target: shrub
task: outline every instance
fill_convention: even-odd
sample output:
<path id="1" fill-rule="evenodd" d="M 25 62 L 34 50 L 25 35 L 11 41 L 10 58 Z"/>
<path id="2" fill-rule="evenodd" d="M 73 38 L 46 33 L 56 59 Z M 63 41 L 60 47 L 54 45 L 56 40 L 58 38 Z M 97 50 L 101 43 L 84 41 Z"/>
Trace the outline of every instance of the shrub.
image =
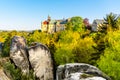
<path id="1" fill-rule="evenodd" d="M 15 66 L 9 62 L 6 62 L 3 67 L 4 67 L 4 69 L 7 73 L 8 74 L 9 73 L 11 78 L 14 80 L 19 80 L 21 77 L 21 73 L 20 69 L 15 69 Z"/>
<path id="2" fill-rule="evenodd" d="M 16 68 L 15 68 L 14 64 L 10 63 L 11 62 L 6 62 L 3 66 L 6 73 L 10 75 L 8 76 L 13 80 L 35 80 L 35 76 L 33 75 L 33 71 L 31 70 L 29 74 L 30 75 L 22 75 L 22 73 L 20 69 Z"/>

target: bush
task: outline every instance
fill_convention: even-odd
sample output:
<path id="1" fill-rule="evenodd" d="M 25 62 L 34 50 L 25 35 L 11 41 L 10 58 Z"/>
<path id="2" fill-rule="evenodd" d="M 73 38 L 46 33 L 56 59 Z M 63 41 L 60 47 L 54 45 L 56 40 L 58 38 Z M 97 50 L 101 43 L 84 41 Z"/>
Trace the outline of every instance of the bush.
<path id="1" fill-rule="evenodd" d="M 9 62 L 6 62 L 3 67 L 4 67 L 4 69 L 7 73 L 8 74 L 9 72 L 10 76 L 8 77 L 10 77 L 14 80 L 19 80 L 20 79 L 22 74 L 21 73 L 20 69 L 15 69 L 15 66 Z"/>
<path id="2" fill-rule="evenodd" d="M 8 76 L 13 80 L 35 80 L 35 76 L 33 75 L 33 71 L 31 70 L 29 74 L 30 75 L 22 75 L 22 73 L 20 69 L 16 68 L 15 68 L 14 64 L 10 63 L 11 62 L 6 62 L 3 66 L 6 73 L 10 75 Z"/>

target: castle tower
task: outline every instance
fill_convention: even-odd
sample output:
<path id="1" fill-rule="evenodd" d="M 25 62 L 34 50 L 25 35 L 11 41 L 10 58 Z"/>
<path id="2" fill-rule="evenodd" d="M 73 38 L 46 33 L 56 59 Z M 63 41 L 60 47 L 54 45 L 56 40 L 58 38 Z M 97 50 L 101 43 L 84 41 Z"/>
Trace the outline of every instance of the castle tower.
<path id="1" fill-rule="evenodd" d="M 48 22 L 52 21 L 51 20 L 51 17 L 48 15 Z"/>
<path id="2" fill-rule="evenodd" d="M 49 32 L 50 26 L 50 24 L 49 24 L 51 20 L 51 18 L 48 14 L 47 25 L 47 32 Z"/>

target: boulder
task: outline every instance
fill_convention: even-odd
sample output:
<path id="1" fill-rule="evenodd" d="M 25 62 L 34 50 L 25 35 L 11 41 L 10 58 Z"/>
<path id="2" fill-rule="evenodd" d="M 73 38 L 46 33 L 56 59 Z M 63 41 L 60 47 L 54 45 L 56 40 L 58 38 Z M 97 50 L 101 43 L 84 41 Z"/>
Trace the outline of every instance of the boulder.
<path id="1" fill-rule="evenodd" d="M 34 73 L 36 77 L 40 80 L 53 80 L 53 61 L 49 50 L 45 45 L 38 43 L 34 43 L 33 46 L 31 46 L 28 50 L 29 56 L 29 60 L 32 68 L 34 69 Z"/>
<path id="2" fill-rule="evenodd" d="M 20 68 L 24 75 L 25 74 L 29 74 L 29 64 L 27 51 L 26 46 L 26 40 L 22 37 L 18 36 L 14 36 L 12 39 L 11 45 L 10 48 L 10 58 L 18 68 Z"/>
<path id="3" fill-rule="evenodd" d="M 71 63 L 67 64 L 58 66 L 56 73 L 56 80 L 111 80 L 108 76 L 101 71 L 96 67 L 88 64 L 82 63 Z"/>

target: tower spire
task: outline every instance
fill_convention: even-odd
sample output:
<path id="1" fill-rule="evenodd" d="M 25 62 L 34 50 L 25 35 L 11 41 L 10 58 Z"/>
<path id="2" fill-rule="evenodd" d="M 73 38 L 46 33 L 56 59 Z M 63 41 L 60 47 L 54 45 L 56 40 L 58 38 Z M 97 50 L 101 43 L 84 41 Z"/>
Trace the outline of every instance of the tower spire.
<path id="1" fill-rule="evenodd" d="M 51 18 L 48 14 L 48 22 L 51 21 Z"/>

